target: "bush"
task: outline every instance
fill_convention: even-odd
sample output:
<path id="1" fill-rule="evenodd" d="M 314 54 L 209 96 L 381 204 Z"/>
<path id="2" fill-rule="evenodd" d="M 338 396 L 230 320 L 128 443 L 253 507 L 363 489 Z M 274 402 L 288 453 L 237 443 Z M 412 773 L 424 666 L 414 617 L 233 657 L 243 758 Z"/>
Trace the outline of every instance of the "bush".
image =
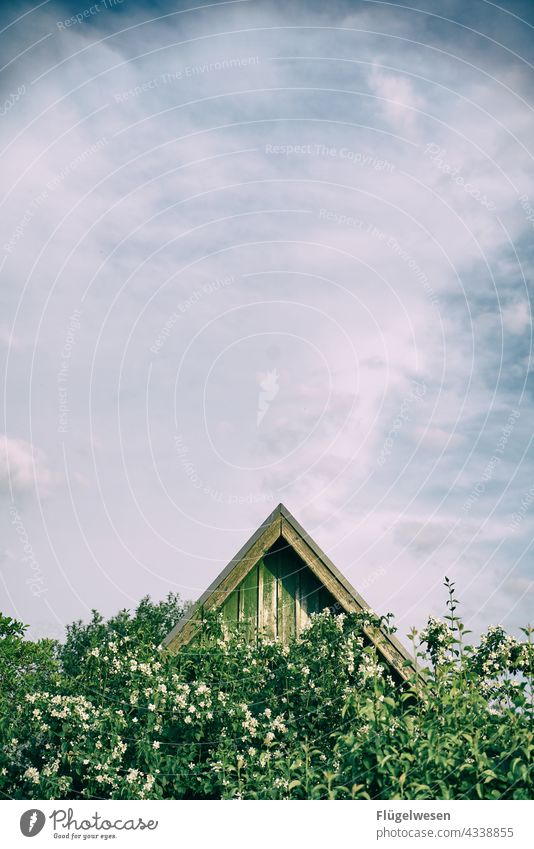
<path id="1" fill-rule="evenodd" d="M 399 687 L 367 642 L 363 628 L 389 624 L 369 613 L 332 616 L 326 611 L 313 617 L 307 632 L 288 646 L 264 638 L 251 645 L 238 629 L 228 634 L 217 614 L 203 621 L 202 640 L 171 657 L 161 650 L 161 640 L 183 611 L 176 595 L 157 605 L 144 598 L 133 616 L 124 610 L 106 623 L 96 612 L 89 624 L 76 623 L 68 628 L 65 644 L 24 642 L 22 625 L 1 618 L 0 789 L 4 796 L 29 799 L 68 798 L 142 798 L 381 799 L 533 798 L 533 647 L 529 628 L 523 642 L 506 635 L 501 628 L 490 628 L 476 646 L 466 645 L 467 632 L 458 616 L 453 584 L 447 583 L 449 596 L 446 620 L 431 619 L 423 633 L 411 632 L 415 658 L 406 684 Z"/>

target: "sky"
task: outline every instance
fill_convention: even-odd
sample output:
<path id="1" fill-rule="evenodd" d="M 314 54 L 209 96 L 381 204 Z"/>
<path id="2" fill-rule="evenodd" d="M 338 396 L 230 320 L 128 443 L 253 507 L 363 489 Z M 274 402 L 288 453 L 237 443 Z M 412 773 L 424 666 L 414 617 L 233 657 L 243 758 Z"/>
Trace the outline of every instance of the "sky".
<path id="1" fill-rule="evenodd" d="M 253 0 L 210 2 L 40 2 L 2 5 L 0 127 L 0 353 L 2 384 L 0 439 L 0 611 L 28 623 L 30 637 L 61 637 L 66 622 L 136 606 L 142 596 L 197 598 L 280 501 L 288 508 L 377 612 L 394 612 L 400 635 L 445 611 L 444 576 L 455 581 L 463 615 L 474 632 L 501 623 L 513 633 L 533 619 L 534 486 L 532 473 L 533 375 L 531 300 L 534 264 L 534 6 L 530 3 L 455 2 L 264 2 Z"/>

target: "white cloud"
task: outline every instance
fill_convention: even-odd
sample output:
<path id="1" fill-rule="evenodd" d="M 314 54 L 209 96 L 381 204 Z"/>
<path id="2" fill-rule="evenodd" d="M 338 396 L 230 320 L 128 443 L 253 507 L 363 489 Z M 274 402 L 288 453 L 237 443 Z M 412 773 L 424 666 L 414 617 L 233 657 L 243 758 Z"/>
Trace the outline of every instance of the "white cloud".
<path id="1" fill-rule="evenodd" d="M 505 307 L 502 311 L 502 321 L 505 329 L 511 333 L 519 335 L 523 333 L 532 326 L 532 318 L 528 303 L 525 301 L 517 301 Z"/>
<path id="2" fill-rule="evenodd" d="M 31 492 L 36 488 L 41 495 L 47 492 L 52 482 L 52 475 L 49 469 L 46 454 L 39 448 L 21 439 L 14 439 L 0 434 L 0 491 L 22 494 Z"/>
<path id="3" fill-rule="evenodd" d="M 19 352 L 28 348 L 30 344 L 30 341 L 14 335 L 11 331 L 4 327 L 0 327 L 0 344 L 11 353 Z"/>
<path id="4" fill-rule="evenodd" d="M 102 572 L 114 580 L 109 606 L 121 606 L 120 586 L 133 597 L 177 585 L 201 588 L 273 505 L 261 497 L 283 500 L 320 537 L 340 567 L 356 573 L 390 563 L 383 590 L 402 604 L 423 570 L 429 595 L 451 560 L 465 579 L 471 568 L 463 548 L 472 541 L 473 557 L 489 585 L 506 559 L 497 551 L 495 573 L 484 567 L 489 554 L 475 534 L 485 516 L 500 530 L 525 488 L 524 453 L 533 403 L 527 396 L 501 466 L 510 485 L 507 504 L 496 507 L 488 489 L 476 503 L 477 519 L 438 551 L 473 484 L 479 480 L 517 398 L 513 369 L 499 370 L 500 325 L 519 347 L 531 321 L 513 250 L 530 231 L 517 194 L 534 196 L 528 110 L 519 98 L 527 78 L 487 45 L 492 77 L 468 38 L 444 27 L 434 42 L 425 16 L 370 4 L 348 16 L 335 4 L 325 12 L 305 11 L 311 27 L 296 35 L 285 11 L 266 3 L 215 6 L 138 27 L 99 44 L 97 38 L 113 30 L 112 14 L 54 36 L 54 62 L 24 55 L 27 78 L 47 72 L 1 122 L 2 145 L 20 136 L 3 157 L 5 244 L 26 214 L 22 234 L 5 260 L 5 322 L 18 313 L 13 340 L 24 339 L 8 362 L 6 432 L 26 433 L 29 391 L 37 449 L 20 439 L 3 439 L 0 483 L 16 492 L 51 486 L 51 469 L 67 467 L 78 487 L 55 489 L 45 515 L 54 545 L 80 554 L 71 579 L 79 587 L 94 570 L 87 544 L 100 551 Z M 65 378 L 70 428 L 64 439 L 57 434 L 58 380 L 71 315 L 89 286 Z M 161 74 L 247 55 L 261 59 L 250 66 L 163 81 Z M 279 388 L 258 428 L 258 372 L 279 374 Z M 31 17 L 33 42 L 55 25 L 46 5 Z M 235 281 L 183 306 L 205 283 L 230 274 Z M 158 356 L 150 347 L 174 313 L 179 313 Z M 454 175 L 424 154 L 427 144 L 437 144 Z M 266 154 L 266 145 L 301 145 L 300 154 Z M 189 452 L 180 466 L 173 443 L 178 427 Z M 120 15 L 127 24 L 143 21 L 143 3 Z M 407 401 L 415 377 L 428 387 L 423 399 Z M 432 560 L 430 567 L 411 543 L 429 513 L 419 538 Z M 465 182 L 497 207 L 495 215 L 465 189 Z M 184 470 L 186 460 L 209 491 L 196 489 Z M 85 595 L 99 606 L 103 586 L 95 580 Z M 50 180 L 52 188 L 34 215 L 27 212 Z M 382 467 L 376 461 L 388 437 L 393 442 Z M 516 361 L 524 372 L 531 360 L 522 348 Z M 141 92 L 122 101 L 117 96 L 138 86 Z M 64 604 L 66 619 L 78 614 Z M 13 50 L 31 43 L 23 36 Z"/>
<path id="5" fill-rule="evenodd" d="M 398 130 L 405 130 L 413 127 L 417 118 L 417 111 L 423 109 L 425 105 L 424 99 L 415 92 L 414 85 L 407 77 L 382 71 L 376 65 L 370 75 L 370 88 L 376 96 L 382 99 L 380 106 L 392 127 Z"/>
<path id="6" fill-rule="evenodd" d="M 440 451 L 446 448 L 452 449 L 460 445 L 466 441 L 463 435 L 445 428 L 428 426 L 418 426 L 415 430 L 415 437 L 418 442 L 425 444 Z"/>

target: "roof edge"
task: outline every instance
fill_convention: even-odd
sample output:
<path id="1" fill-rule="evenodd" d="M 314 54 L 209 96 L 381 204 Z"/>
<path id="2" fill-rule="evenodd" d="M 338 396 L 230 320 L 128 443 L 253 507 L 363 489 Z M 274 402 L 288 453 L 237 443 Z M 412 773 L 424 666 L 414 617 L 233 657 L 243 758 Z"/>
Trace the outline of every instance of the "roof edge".
<path id="1" fill-rule="evenodd" d="M 196 601 L 192 603 L 189 608 L 163 640 L 161 644 L 165 647 L 171 644 L 197 610 L 218 587 L 234 568 L 246 555 L 249 550 L 269 527 L 280 517 L 284 515 L 281 510 L 285 510 L 284 505 L 280 502 L 239 550 Z"/>
<path id="2" fill-rule="evenodd" d="M 162 646 L 166 647 L 172 644 L 185 626 L 193 617 L 198 610 L 217 589 L 224 580 L 241 561 L 246 557 L 247 553 L 267 530 L 280 518 L 285 519 L 293 529 L 309 547 L 315 555 L 331 573 L 332 575 L 361 608 L 373 612 L 371 607 L 344 576 L 310 535 L 295 518 L 281 501 L 239 550 L 204 592 L 191 606 L 162 641 Z M 395 636 L 380 628 L 379 631 L 382 638 L 408 662 L 413 666 L 413 659 L 405 647 Z"/>
<path id="3" fill-rule="evenodd" d="M 316 555 L 332 573 L 334 576 L 361 607 L 371 612 L 375 612 L 368 603 L 357 591 L 343 574 L 337 568 L 332 561 L 309 534 L 281 502 L 276 509 L 280 509 L 281 514 L 304 540 Z M 409 661 L 413 666 L 413 659 L 406 648 L 395 635 L 387 633 L 382 627 L 380 631 L 386 640 L 393 647 L 403 656 L 404 660 Z"/>

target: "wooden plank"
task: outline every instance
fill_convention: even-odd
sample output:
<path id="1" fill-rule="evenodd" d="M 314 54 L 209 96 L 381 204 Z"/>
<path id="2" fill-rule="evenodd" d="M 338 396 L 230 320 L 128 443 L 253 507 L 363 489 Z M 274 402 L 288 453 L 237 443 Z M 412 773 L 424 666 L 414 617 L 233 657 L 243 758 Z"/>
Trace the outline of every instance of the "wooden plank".
<path id="1" fill-rule="evenodd" d="M 411 670 L 404 667 L 405 659 L 402 655 L 382 631 L 373 626 L 370 626 L 363 629 L 365 633 L 369 638 L 389 665 L 399 674 L 401 678 L 408 678 Z"/>
<path id="2" fill-rule="evenodd" d="M 295 632 L 298 637 L 306 623 L 306 614 L 302 606 L 301 570 L 298 570 L 296 577 L 296 599 L 295 622 Z"/>
<path id="3" fill-rule="evenodd" d="M 288 524 L 293 530 L 297 534 L 298 538 L 304 541 L 307 548 L 311 550 L 319 560 L 330 572 L 341 585 L 350 593 L 352 597 L 361 609 L 370 609 L 368 604 L 320 548 L 317 544 L 291 514 L 283 504 L 279 504 L 279 511 L 284 523 Z"/>
<path id="4" fill-rule="evenodd" d="M 310 619 L 308 606 L 311 587 L 311 580 L 316 580 L 308 568 L 299 557 L 299 568 L 297 576 L 296 622 L 296 632 L 298 637 L 306 628 Z"/>
<path id="5" fill-rule="evenodd" d="M 309 614 L 320 611 L 320 594 L 322 587 L 321 583 L 310 569 L 307 568 L 303 575 L 305 583 L 306 606 Z"/>
<path id="6" fill-rule="evenodd" d="M 239 594 L 237 589 L 230 593 L 224 602 L 222 607 L 222 611 L 224 622 L 227 623 L 230 628 L 235 628 L 238 621 L 238 598 Z"/>
<path id="7" fill-rule="evenodd" d="M 263 567 L 262 569 L 263 562 L 263 558 L 257 563 L 257 578 L 258 582 L 257 595 L 257 624 L 258 632 L 263 630 Z"/>
<path id="8" fill-rule="evenodd" d="M 300 592 L 301 614 L 301 631 L 309 621 L 311 614 L 319 611 L 319 594 L 322 586 L 316 577 L 307 566 L 300 573 Z"/>
<path id="9" fill-rule="evenodd" d="M 294 530 L 286 520 L 282 518 L 282 534 L 285 539 L 294 549 L 319 580 L 341 605 L 344 610 L 348 611 L 358 611 L 363 609 L 348 591 L 320 560 L 306 543 Z"/>
<path id="10" fill-rule="evenodd" d="M 277 567 L 276 558 L 273 558 L 269 553 L 259 562 L 259 597 L 260 601 L 259 620 L 259 627 L 266 637 L 277 638 Z"/>
<path id="11" fill-rule="evenodd" d="M 328 609 L 333 614 L 339 613 L 343 612 L 342 608 L 329 591 L 322 585 L 318 593 L 318 605 L 319 611 L 323 611 L 324 609 Z"/>
<path id="12" fill-rule="evenodd" d="M 245 555 L 226 576 L 212 593 L 204 601 L 205 609 L 219 608 L 231 592 L 236 589 L 246 575 L 281 536 L 281 519 L 277 518 L 263 533 Z M 199 608 L 199 602 L 194 606 L 190 616 L 181 629 L 167 645 L 167 649 L 172 653 L 176 653 L 180 647 L 188 642 L 198 629 L 197 619 Z"/>
<path id="13" fill-rule="evenodd" d="M 247 575 L 241 583 L 239 587 L 239 621 L 244 623 L 245 627 L 245 632 L 248 639 L 253 639 L 256 635 L 258 624 L 258 565 L 256 565 Z"/>
<path id="14" fill-rule="evenodd" d="M 296 631 L 296 604 L 297 580 L 299 565 L 298 561 L 292 554 L 291 550 L 285 547 L 277 551 L 278 567 L 278 636 L 283 643 L 287 644 Z"/>
<path id="15" fill-rule="evenodd" d="M 205 603 L 206 608 L 218 607 L 231 591 L 239 585 L 242 580 L 280 536 L 280 530 L 279 523 L 275 521 L 265 532 L 245 556 L 226 577 Z"/>

